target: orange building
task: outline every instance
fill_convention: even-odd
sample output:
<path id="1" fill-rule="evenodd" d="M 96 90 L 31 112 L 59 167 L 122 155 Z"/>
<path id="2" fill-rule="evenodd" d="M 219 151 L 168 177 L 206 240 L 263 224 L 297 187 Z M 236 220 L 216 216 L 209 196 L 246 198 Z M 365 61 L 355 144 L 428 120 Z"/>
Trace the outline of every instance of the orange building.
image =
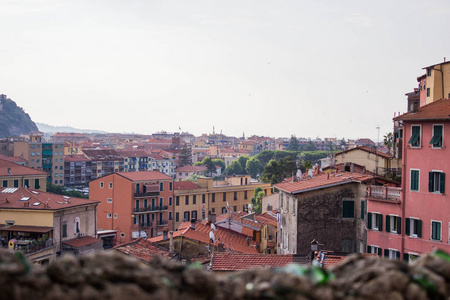
<path id="1" fill-rule="evenodd" d="M 170 230 L 173 230 L 173 179 L 169 176 L 157 171 L 144 171 L 140 172 L 126 172 L 114 173 L 94 180 L 89 183 L 89 198 L 99 201 L 97 217 L 99 230 L 116 230 L 120 233 L 117 238 L 118 243 L 128 242 L 139 237 L 153 237 L 162 234 L 163 228 L 166 227 Z"/>

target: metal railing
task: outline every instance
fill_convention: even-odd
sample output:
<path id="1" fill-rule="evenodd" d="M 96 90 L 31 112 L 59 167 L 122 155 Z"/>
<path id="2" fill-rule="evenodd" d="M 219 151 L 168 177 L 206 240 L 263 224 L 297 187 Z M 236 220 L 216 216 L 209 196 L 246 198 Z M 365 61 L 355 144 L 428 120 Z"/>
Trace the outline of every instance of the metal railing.
<path id="1" fill-rule="evenodd" d="M 159 211 L 168 210 L 168 206 L 147 206 L 149 207 L 135 208 L 134 207 L 134 211 L 135 213 L 140 212 L 146 212 Z"/>

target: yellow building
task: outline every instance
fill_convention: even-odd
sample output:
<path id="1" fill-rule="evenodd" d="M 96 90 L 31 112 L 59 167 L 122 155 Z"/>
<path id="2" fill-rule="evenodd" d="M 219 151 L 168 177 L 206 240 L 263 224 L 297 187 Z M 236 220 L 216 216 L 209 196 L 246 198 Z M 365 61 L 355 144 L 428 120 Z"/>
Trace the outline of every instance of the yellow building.
<path id="1" fill-rule="evenodd" d="M 76 155 L 83 154 L 81 144 L 75 143 L 77 142 L 64 142 L 64 155 Z"/>
<path id="2" fill-rule="evenodd" d="M 450 98 L 450 62 L 443 62 L 438 64 L 432 65 L 424 68 L 422 68 L 426 70 L 426 104 L 430 103 L 443 98 Z"/>
<path id="3" fill-rule="evenodd" d="M 46 172 L 19 165 L 12 162 L 0 159 L 0 181 L 1 187 L 8 188 L 20 188 L 24 187 L 39 190 L 45 192 L 46 190 L 46 184 L 47 174 Z"/>

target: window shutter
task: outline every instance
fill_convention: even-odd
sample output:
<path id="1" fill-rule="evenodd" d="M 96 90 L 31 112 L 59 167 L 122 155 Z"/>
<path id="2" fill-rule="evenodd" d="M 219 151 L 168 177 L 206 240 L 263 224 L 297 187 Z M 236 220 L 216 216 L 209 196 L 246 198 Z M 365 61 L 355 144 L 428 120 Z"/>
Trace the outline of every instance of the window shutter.
<path id="1" fill-rule="evenodd" d="M 383 215 L 381 214 L 378 215 L 379 219 L 379 231 L 382 231 L 383 227 Z"/>
<path id="2" fill-rule="evenodd" d="M 382 257 L 381 256 L 382 254 L 382 249 L 380 248 L 376 249 L 378 250 L 378 254 L 377 252 L 378 256 Z"/>
<path id="3" fill-rule="evenodd" d="M 397 223 L 397 233 L 400 234 L 401 234 L 401 217 L 397 217 L 396 219 Z"/>
<path id="4" fill-rule="evenodd" d="M 387 258 L 385 259 L 389 258 L 389 249 L 384 249 L 384 258 Z"/>
<path id="5" fill-rule="evenodd" d="M 390 227 L 391 229 L 390 222 L 390 216 L 388 215 L 386 215 L 386 231 L 389 232 L 390 232 Z"/>
<path id="6" fill-rule="evenodd" d="M 421 228 L 422 222 L 421 220 L 417 220 L 417 235 L 420 239 L 421 235 Z"/>
<path id="7" fill-rule="evenodd" d="M 398 251 L 396 251 L 396 257 L 399 261 L 400 259 L 400 252 Z"/>
<path id="8" fill-rule="evenodd" d="M 429 172 L 429 192 L 433 192 L 433 178 L 434 180 L 433 172 Z"/>
<path id="9" fill-rule="evenodd" d="M 403 255 L 403 259 L 405 262 L 409 262 L 409 254 L 408 253 L 404 253 Z"/>
<path id="10" fill-rule="evenodd" d="M 365 203 L 362 199 L 361 204 L 361 219 L 364 220 L 365 210 Z"/>
<path id="11" fill-rule="evenodd" d="M 445 193 L 445 173 L 441 173 L 440 176 L 440 191 L 441 193 Z"/>
<path id="12" fill-rule="evenodd" d="M 408 237 L 410 234 L 410 218 L 406 218 L 405 221 L 405 233 Z"/>
<path id="13" fill-rule="evenodd" d="M 372 229 L 372 213 L 368 213 L 368 221 L 367 219 L 368 223 L 368 229 Z"/>
<path id="14" fill-rule="evenodd" d="M 371 246 L 367 246 L 367 253 L 371 253 L 372 249 L 372 247 Z"/>

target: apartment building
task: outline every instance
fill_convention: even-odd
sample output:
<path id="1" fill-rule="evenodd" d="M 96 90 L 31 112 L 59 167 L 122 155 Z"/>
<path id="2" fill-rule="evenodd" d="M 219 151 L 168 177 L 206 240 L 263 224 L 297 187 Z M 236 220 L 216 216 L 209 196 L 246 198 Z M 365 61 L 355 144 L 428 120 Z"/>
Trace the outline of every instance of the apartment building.
<path id="1" fill-rule="evenodd" d="M 429 104 L 437 100 L 445 98 L 450 98 L 450 62 L 444 62 L 437 64 L 428 66 L 423 68 L 426 72 L 426 99 L 425 103 Z"/>
<path id="2" fill-rule="evenodd" d="M 19 165 L 10 161 L 0 159 L 0 177 L 1 187 L 6 188 L 28 188 L 38 190 L 44 192 L 47 190 L 46 184 L 47 174 L 46 172 Z"/>
<path id="3" fill-rule="evenodd" d="M 104 150 L 87 150 L 83 149 L 84 155 L 90 159 L 91 163 L 92 175 L 92 179 L 99 178 L 111 174 L 115 172 L 124 172 L 124 158 L 116 151 L 112 149 Z"/>
<path id="4" fill-rule="evenodd" d="M 59 185 L 64 186 L 64 143 L 42 143 L 42 169 L 48 173 L 47 182 L 51 183 L 55 185 Z"/>
<path id="5" fill-rule="evenodd" d="M 155 171 L 145 171 L 141 172 L 124 172 L 114 173 L 94 180 L 89 183 L 89 198 L 93 200 L 100 201 L 98 212 L 98 226 L 99 230 L 116 230 L 120 233 L 117 239 L 118 243 L 128 242 L 139 237 L 153 237 L 162 234 L 163 228 L 167 227 L 169 230 L 173 230 L 173 179 L 165 174 Z"/>
<path id="6" fill-rule="evenodd" d="M 72 188 L 82 188 L 87 187 L 92 178 L 91 162 L 86 156 L 82 155 L 66 155 L 64 159 L 64 186 Z"/>
<path id="7" fill-rule="evenodd" d="M 27 160 L 27 166 L 35 169 L 42 170 L 42 154 L 43 132 L 35 131 L 30 133 L 26 140 L 14 141 L 14 156 L 18 156 L 23 158 Z"/>

